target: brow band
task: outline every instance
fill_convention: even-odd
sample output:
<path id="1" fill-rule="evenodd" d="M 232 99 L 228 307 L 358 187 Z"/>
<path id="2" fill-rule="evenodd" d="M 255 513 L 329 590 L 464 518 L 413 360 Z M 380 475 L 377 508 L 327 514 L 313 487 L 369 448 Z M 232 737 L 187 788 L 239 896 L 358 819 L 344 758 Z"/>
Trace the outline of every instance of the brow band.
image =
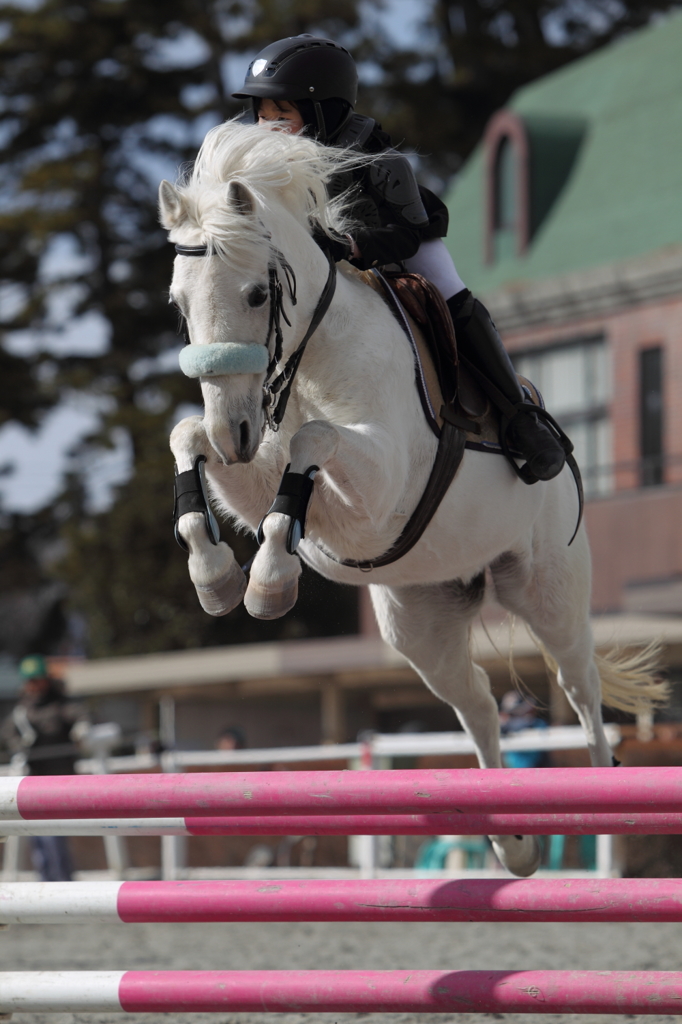
<path id="1" fill-rule="evenodd" d="M 175 244 L 175 250 L 179 255 L 197 257 L 202 257 L 207 255 L 209 250 L 206 244 L 197 246 L 189 245 Z"/>

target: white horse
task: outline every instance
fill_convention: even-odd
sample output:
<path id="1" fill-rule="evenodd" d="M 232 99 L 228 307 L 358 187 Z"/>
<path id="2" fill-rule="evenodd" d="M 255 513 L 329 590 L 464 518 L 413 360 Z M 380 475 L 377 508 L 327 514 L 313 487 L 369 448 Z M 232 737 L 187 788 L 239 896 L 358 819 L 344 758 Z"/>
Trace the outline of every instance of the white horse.
<path id="1" fill-rule="evenodd" d="M 590 554 L 583 526 L 569 547 L 578 513 L 576 486 L 566 469 L 555 480 L 530 487 L 521 482 L 501 456 L 467 450 L 455 480 L 419 542 L 398 561 L 367 573 L 339 562 L 377 558 L 392 546 L 423 493 L 438 444 L 424 417 L 415 386 L 413 356 L 404 333 L 384 301 L 345 264 L 340 265 L 334 298 L 304 352 L 280 430 L 271 429 L 262 403 L 266 368 L 275 353 L 270 320 L 274 299 L 270 287 L 288 261 L 299 287 L 296 306 L 284 286 L 283 349 L 275 373 L 280 371 L 306 333 L 329 274 L 328 259 L 311 236 L 311 223 L 338 234 L 348 229 L 343 203 L 328 203 L 325 184 L 359 158 L 299 137 L 228 122 L 207 135 L 191 175 L 178 187 L 163 181 L 160 190 L 161 221 L 179 248 L 170 295 L 187 321 L 191 344 L 185 351 L 185 371 L 200 378 L 206 414 L 183 419 L 172 432 L 171 445 L 179 473 L 188 473 L 203 456 L 212 500 L 220 512 L 255 532 L 271 505 L 287 463 L 292 473 L 304 474 L 318 466 L 299 555 L 323 576 L 341 583 L 368 587 L 383 639 L 407 658 L 432 692 L 453 708 L 474 743 L 481 768 L 501 768 L 498 713 L 486 673 L 470 659 L 469 629 L 490 587 L 501 606 L 524 619 L 559 666 L 558 681 L 580 719 L 594 766 L 611 766 L 612 756 L 601 721 L 600 702 L 633 711 L 663 700 L 663 684 L 653 682 L 645 657 L 623 669 L 622 662 L 595 656 L 589 618 Z M 189 552 L 189 572 L 203 607 L 212 615 L 226 614 L 243 599 L 251 615 L 269 619 L 286 613 L 296 601 L 300 559 L 286 550 L 292 518 L 277 512 L 264 519 L 261 544 L 247 579 L 226 544 L 208 536 L 206 516 L 199 510 L 182 514 L 177 529 Z M 499 860 L 518 876 L 532 874 L 540 859 L 535 837 L 491 836 Z"/>

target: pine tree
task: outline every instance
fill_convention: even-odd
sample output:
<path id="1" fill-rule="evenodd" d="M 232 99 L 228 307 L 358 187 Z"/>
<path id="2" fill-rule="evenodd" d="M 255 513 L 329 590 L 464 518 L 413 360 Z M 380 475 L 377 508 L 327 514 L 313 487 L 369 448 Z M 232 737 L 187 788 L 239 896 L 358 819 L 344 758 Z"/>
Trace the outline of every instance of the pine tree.
<path id="1" fill-rule="evenodd" d="M 160 176 L 174 177 L 179 165 L 193 157 L 206 130 L 240 108 L 227 98 L 221 67 L 233 21 L 227 4 L 182 0 L 48 0 L 38 10 L 0 7 L 6 35 L 0 44 L 4 188 L 0 217 L 0 279 L 13 289 L 13 309 L 1 325 L 15 350 L 20 329 L 30 328 L 33 336 L 48 336 L 55 306 L 67 304 L 72 321 L 96 314 L 109 340 L 95 352 L 70 352 L 52 341 L 51 350 L 22 359 L 2 351 L 4 415 L 31 425 L 48 405 L 86 395 L 99 412 L 99 426 L 80 446 L 78 466 L 51 510 L 52 543 L 31 566 L 45 586 L 52 577 L 68 584 L 70 605 L 89 620 L 90 654 L 98 655 L 354 629 L 356 593 L 309 578 L 295 616 L 281 623 L 260 626 L 241 611 L 224 620 L 212 620 L 200 609 L 187 575 L 185 558 L 173 541 L 171 520 L 173 463 L 167 444 L 171 425 L 184 408 L 200 401 L 198 385 L 177 373 L 177 323 L 167 303 L 173 253 L 156 218 L 156 192 Z M 116 490 L 111 508 L 98 512 L 87 497 L 87 470 L 96 458 L 123 441 L 131 456 L 131 478 Z M 225 527 L 224 536 L 246 560 L 254 546 Z M 67 553 L 56 559 L 54 543 L 59 535 Z M 16 538 L 16 521 L 6 527 Z"/>

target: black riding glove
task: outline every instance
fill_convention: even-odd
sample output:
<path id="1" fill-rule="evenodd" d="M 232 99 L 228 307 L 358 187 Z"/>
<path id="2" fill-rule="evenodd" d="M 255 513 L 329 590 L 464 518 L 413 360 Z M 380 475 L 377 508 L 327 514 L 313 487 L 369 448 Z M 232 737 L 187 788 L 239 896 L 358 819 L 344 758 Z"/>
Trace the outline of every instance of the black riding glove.
<path id="1" fill-rule="evenodd" d="M 343 260 L 348 260 L 352 254 L 353 248 L 353 243 L 351 239 L 346 236 L 342 236 L 336 235 L 332 237 L 326 234 L 320 226 L 316 225 L 313 230 L 312 236 L 317 245 L 324 251 L 328 252 L 335 262 L 337 263 Z"/>

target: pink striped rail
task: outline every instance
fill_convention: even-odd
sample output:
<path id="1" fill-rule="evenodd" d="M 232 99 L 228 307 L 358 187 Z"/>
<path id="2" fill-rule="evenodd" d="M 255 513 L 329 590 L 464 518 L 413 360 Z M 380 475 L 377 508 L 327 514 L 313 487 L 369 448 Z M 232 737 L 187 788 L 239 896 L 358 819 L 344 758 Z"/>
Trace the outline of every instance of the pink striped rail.
<path id="1" fill-rule="evenodd" d="M 427 1012 L 661 1014 L 682 1013 L 682 972 L 509 971 L 329 971 L 313 971 L 233 971 L 23 972 L 0 974 L 0 1012 L 239 1012 Z"/>
<path id="2" fill-rule="evenodd" d="M 682 834 L 682 812 L 588 813 L 576 814 L 467 814 L 394 815 L 306 815 L 146 818 L 0 820 L 0 835 L 130 836 L 141 835 L 229 836 L 234 835 L 428 835 L 451 834 L 466 835 L 497 834 L 578 835 L 613 834 Z"/>
<path id="3" fill-rule="evenodd" d="M 649 812 L 621 813 L 598 812 L 541 814 L 507 813 L 478 814 L 472 813 L 449 814 L 341 815 L 307 815 L 236 817 L 229 818 L 197 817 L 183 819 L 187 835 L 438 835 L 444 834 L 475 835 L 533 834 L 537 835 L 662 834 L 682 834 L 682 811 L 664 813 Z"/>
<path id="4" fill-rule="evenodd" d="M 418 770 L 213 773 L 113 776 L 0 778 L 0 819 L 44 819 L 122 817 L 211 816 L 233 814 L 242 816 L 378 814 L 468 813 L 519 814 L 652 812 L 679 813 L 682 809 L 682 767 L 636 768 L 574 768 L 494 770 Z"/>
<path id="5" fill-rule="evenodd" d="M 566 831 L 570 818 L 576 831 L 643 831 L 656 824 L 667 831 L 677 830 L 682 809 L 682 768 L 654 769 L 587 769 L 268 773 L 0 779 L 0 818 L 8 824 L 62 825 L 63 819 L 86 819 L 106 831 L 108 818 L 156 821 L 180 833 L 283 831 L 308 832 L 464 832 L 543 831 Z M 0 1013 L 122 1011 L 129 1012 L 422 1012 L 682 1014 L 682 973 L 672 972 L 509 971 L 417 971 L 279 971 L 7 972 L 0 975 Z M 83 918 L 132 922 L 209 921 L 477 921 L 682 921 L 682 884 L 676 880 L 390 880 L 247 882 L 83 883 L 0 886 L 0 923 Z"/>
<path id="6" fill-rule="evenodd" d="M 179 883 L 141 883 L 142 888 L 131 890 L 131 883 L 124 883 L 118 897 L 118 913 L 123 921 L 154 921 L 168 921 L 175 912 L 185 921 L 221 920 L 226 912 L 233 921 L 414 921 L 499 921 L 503 920 L 682 921 L 682 879 L 649 880 L 608 879 L 599 881 L 524 880 L 504 881 L 482 879 L 469 881 L 397 880 L 289 881 L 265 884 L 261 882 L 224 882 L 216 888 L 202 883 L 189 887 Z"/>
<path id="7" fill-rule="evenodd" d="M 350 880 L 216 881 L 21 883 L 0 883 L 0 924 L 35 924 L 99 920 L 132 923 L 324 921 L 391 921 L 396 922 L 433 921 L 456 922 L 481 921 L 682 922 L 682 879 L 565 879 L 511 880 L 507 878 L 459 880 Z"/>

